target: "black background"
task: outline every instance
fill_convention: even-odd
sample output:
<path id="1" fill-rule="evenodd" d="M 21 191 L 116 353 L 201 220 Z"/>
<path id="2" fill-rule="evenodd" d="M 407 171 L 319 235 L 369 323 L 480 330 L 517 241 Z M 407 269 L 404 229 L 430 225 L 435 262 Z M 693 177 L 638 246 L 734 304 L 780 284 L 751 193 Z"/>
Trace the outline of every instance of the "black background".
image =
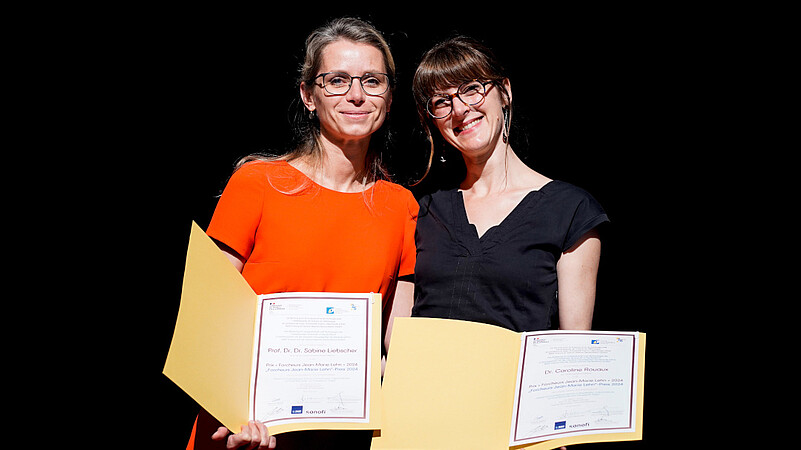
<path id="1" fill-rule="evenodd" d="M 92 101 L 91 121 L 77 127 L 92 130 L 93 139 L 79 155 L 86 170 L 80 181 L 88 194 L 73 205 L 93 212 L 88 234 L 74 235 L 73 244 L 96 263 L 81 277 L 101 300 L 80 305 L 87 312 L 105 311 L 86 331 L 96 367 L 84 377 L 99 402 L 87 424 L 117 436 L 119 446 L 134 448 L 184 448 L 198 406 L 162 373 L 178 308 L 190 223 L 194 220 L 205 229 L 236 159 L 256 151 L 285 151 L 291 136 L 289 122 L 297 95 L 296 76 L 307 34 L 330 18 L 350 14 L 370 21 L 386 35 L 395 57 L 398 81 L 388 124 L 394 132 L 393 152 L 387 157 L 398 182 L 405 183 L 419 175 L 429 147 L 421 138 L 411 94 L 411 78 L 422 53 L 438 41 L 458 33 L 479 39 L 495 50 L 508 71 L 515 103 L 514 148 L 532 168 L 547 176 L 584 187 L 604 206 L 611 220 L 604 235 L 594 325 L 598 330 L 634 330 L 648 333 L 644 441 L 601 445 L 596 448 L 652 448 L 672 441 L 670 422 L 691 399 L 681 392 L 687 368 L 695 363 L 686 351 L 692 344 L 675 333 L 677 327 L 690 335 L 706 294 L 693 255 L 706 231 L 705 218 L 711 211 L 699 207 L 712 195 L 702 184 L 698 162 L 708 156 L 707 138 L 700 134 L 708 125 L 714 89 L 711 68 L 724 62 L 718 44 L 691 10 L 562 7 L 557 10 L 536 6 L 513 10 L 486 3 L 479 8 L 456 7 L 437 12 L 394 5 L 380 13 L 353 6 L 340 10 L 329 7 L 286 12 L 205 8 L 120 12 L 108 15 L 79 41 L 93 70 L 80 74 L 81 81 L 99 93 Z"/>

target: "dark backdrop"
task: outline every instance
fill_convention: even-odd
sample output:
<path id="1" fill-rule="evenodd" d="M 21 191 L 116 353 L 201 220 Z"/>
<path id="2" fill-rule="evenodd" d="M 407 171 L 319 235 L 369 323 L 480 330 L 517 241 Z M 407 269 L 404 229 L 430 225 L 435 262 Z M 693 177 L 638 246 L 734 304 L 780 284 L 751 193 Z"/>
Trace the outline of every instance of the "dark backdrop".
<path id="1" fill-rule="evenodd" d="M 353 7 L 333 13 L 308 11 L 287 13 L 206 9 L 138 12 L 136 16 L 108 17 L 102 29 L 116 37 L 114 43 L 96 55 L 102 69 L 96 75 L 108 91 L 101 103 L 115 106 L 98 112 L 105 130 L 102 146 L 116 156 L 110 166 L 90 175 L 87 181 L 98 194 L 99 232 L 83 242 L 100 253 L 115 252 L 116 265 L 104 278 L 115 297 L 106 301 L 117 320 L 103 320 L 101 331 L 115 344 L 114 351 L 97 350 L 102 360 L 118 363 L 102 370 L 125 374 L 110 387 L 98 382 L 103 399 L 125 414 L 111 418 L 133 448 L 183 448 L 197 410 L 197 404 L 161 374 L 179 304 L 184 261 L 191 220 L 205 228 L 236 159 L 255 151 L 285 151 L 290 135 L 289 118 L 297 93 L 295 79 L 307 33 L 329 18 L 349 14 L 372 21 L 387 37 L 396 60 L 398 81 L 389 122 L 395 136 L 389 163 L 399 182 L 405 183 L 419 175 L 429 146 L 421 138 L 410 89 L 412 74 L 423 52 L 437 41 L 459 33 L 479 39 L 497 51 L 510 76 L 515 105 L 514 149 L 539 173 L 586 188 L 603 205 L 612 221 L 604 233 L 594 326 L 601 330 L 636 330 L 648 333 L 644 440 L 607 448 L 653 448 L 671 439 L 670 428 L 662 419 L 674 416 L 685 359 L 677 358 L 676 344 L 667 335 L 669 325 L 683 325 L 697 304 L 686 296 L 688 264 L 684 249 L 693 245 L 695 223 L 683 219 L 696 213 L 687 203 L 687 186 L 697 182 L 691 168 L 679 166 L 699 148 L 686 145 L 699 123 L 697 110 L 706 108 L 702 99 L 687 109 L 689 81 L 702 73 L 709 57 L 693 43 L 698 33 L 694 20 L 670 11 L 564 8 L 557 11 L 540 7 L 513 11 L 483 4 L 476 13 L 457 6 L 444 12 L 412 12 L 400 5 L 379 13 Z"/>

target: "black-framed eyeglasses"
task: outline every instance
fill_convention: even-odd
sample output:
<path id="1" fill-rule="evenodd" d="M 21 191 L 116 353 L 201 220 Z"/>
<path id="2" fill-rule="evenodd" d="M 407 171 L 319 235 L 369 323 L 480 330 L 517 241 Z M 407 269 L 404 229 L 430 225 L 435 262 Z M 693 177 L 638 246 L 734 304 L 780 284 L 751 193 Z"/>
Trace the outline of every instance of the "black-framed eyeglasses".
<path id="1" fill-rule="evenodd" d="M 388 91 L 390 82 L 388 75 L 384 73 L 367 73 L 358 77 L 341 72 L 330 72 L 318 75 L 314 79 L 322 78 L 322 85 L 320 85 L 326 92 L 332 95 L 345 95 L 350 89 L 354 79 L 358 79 L 364 93 L 373 96 L 379 96 Z"/>
<path id="2" fill-rule="evenodd" d="M 429 98 L 426 103 L 426 109 L 429 115 L 436 119 L 441 119 L 446 117 L 453 111 L 453 99 L 457 97 L 467 106 L 473 106 L 479 103 L 485 98 L 487 90 L 485 87 L 493 81 L 487 81 L 471 80 L 460 85 L 454 94 L 438 94 Z"/>

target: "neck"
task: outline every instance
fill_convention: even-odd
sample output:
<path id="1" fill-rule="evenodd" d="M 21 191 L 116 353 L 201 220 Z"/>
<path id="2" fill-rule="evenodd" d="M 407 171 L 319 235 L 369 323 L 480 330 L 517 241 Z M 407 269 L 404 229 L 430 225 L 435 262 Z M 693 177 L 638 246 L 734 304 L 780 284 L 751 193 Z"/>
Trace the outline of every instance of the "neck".
<path id="1" fill-rule="evenodd" d="M 504 143 L 488 155 L 483 155 L 475 157 L 464 155 L 464 159 L 466 167 L 466 175 L 460 186 L 461 190 L 471 191 L 478 195 L 483 195 L 505 191 L 510 184 L 509 175 L 522 163 L 511 148 Z"/>
<path id="2" fill-rule="evenodd" d="M 312 178 L 320 185 L 329 189 L 342 192 L 360 192 L 366 189 L 366 157 L 369 144 L 369 137 L 359 140 L 334 142 L 322 134 L 320 141 L 322 153 L 319 169 Z"/>

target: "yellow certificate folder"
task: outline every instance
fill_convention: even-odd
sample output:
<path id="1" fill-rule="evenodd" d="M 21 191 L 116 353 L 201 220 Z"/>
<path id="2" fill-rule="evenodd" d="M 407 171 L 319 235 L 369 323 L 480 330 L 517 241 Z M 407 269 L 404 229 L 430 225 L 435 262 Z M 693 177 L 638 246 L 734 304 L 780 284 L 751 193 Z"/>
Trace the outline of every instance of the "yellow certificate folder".
<path id="1" fill-rule="evenodd" d="M 382 387 L 384 408 L 381 435 L 373 438 L 372 449 L 458 449 L 471 448 L 494 449 L 550 449 L 572 444 L 642 439 L 645 333 L 639 333 L 638 346 L 636 388 L 635 430 L 623 433 L 592 434 L 554 438 L 532 444 L 511 445 L 510 440 L 515 402 L 522 334 L 495 326 L 465 321 L 425 318 L 396 318 Z"/>
<path id="2" fill-rule="evenodd" d="M 180 306 L 173 336 L 163 373 L 197 402 L 202 407 L 229 429 L 235 432 L 251 418 L 251 378 L 253 371 L 258 330 L 256 325 L 259 297 L 216 245 L 197 224 L 193 222 L 188 247 Z M 315 429 L 379 429 L 382 410 L 380 388 L 380 345 L 373 345 L 380 342 L 381 306 L 381 294 L 372 294 L 372 326 L 367 329 L 370 341 L 370 376 L 369 414 L 367 422 L 304 421 L 268 426 L 272 435 L 291 431 Z"/>

